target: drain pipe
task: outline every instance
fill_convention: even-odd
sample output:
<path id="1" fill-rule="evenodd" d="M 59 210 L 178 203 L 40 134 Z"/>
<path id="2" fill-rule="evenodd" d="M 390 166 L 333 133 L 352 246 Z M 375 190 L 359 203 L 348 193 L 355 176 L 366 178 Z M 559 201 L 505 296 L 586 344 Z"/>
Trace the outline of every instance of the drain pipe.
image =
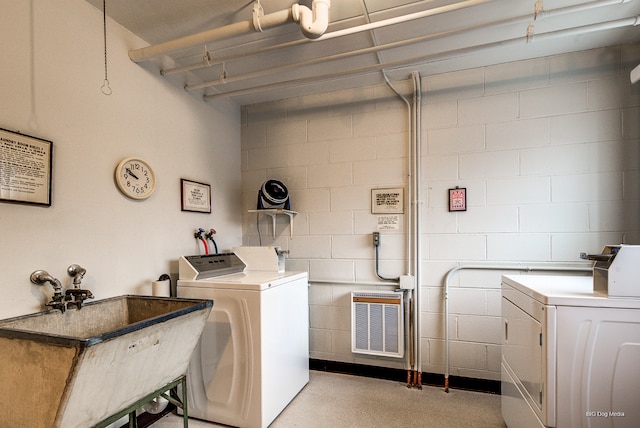
<path id="1" fill-rule="evenodd" d="M 331 4 L 330 0 L 313 0 L 312 9 L 298 4 L 297 3 L 292 6 L 293 20 L 300 23 L 300 30 L 308 39 L 316 39 L 323 35 L 328 27 L 329 21 L 329 9 Z"/>
<path id="2" fill-rule="evenodd" d="M 306 6 L 295 4 L 290 8 L 264 15 L 259 0 L 253 10 L 253 19 L 242 21 L 221 27 L 150 46 L 129 51 L 129 56 L 131 60 L 137 63 L 152 59 L 156 57 L 207 44 L 211 42 L 248 34 L 255 31 L 259 32 L 293 22 L 300 22 L 302 33 L 311 38 L 318 38 L 325 32 L 328 25 L 328 10 L 330 6 L 330 0 L 314 0 L 310 11 Z"/>
<path id="3" fill-rule="evenodd" d="M 452 277 L 458 272 L 465 269 L 474 270 L 505 270 L 531 272 L 532 271 L 544 271 L 549 272 L 553 271 L 562 272 L 592 272 L 592 266 L 588 267 L 532 266 L 496 265 L 464 265 L 451 269 L 447 274 L 444 281 L 445 325 L 445 368 L 444 391 L 448 393 L 449 389 L 450 357 L 450 351 L 449 346 L 450 342 L 449 335 L 449 284 Z"/>

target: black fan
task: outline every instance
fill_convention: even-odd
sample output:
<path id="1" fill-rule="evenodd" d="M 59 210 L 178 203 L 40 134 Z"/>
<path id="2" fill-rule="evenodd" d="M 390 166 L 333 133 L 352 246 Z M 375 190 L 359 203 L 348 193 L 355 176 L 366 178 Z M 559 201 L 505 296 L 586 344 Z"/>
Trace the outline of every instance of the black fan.
<path id="1" fill-rule="evenodd" d="M 258 193 L 257 209 L 269 209 L 273 208 L 290 209 L 290 200 L 287 188 L 282 182 L 274 179 L 270 179 L 263 183 Z"/>

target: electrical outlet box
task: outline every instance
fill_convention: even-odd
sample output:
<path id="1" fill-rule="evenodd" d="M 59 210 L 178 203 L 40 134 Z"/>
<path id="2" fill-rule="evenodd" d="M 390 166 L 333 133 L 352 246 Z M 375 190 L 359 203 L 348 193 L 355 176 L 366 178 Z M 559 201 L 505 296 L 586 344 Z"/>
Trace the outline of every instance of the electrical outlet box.
<path id="1" fill-rule="evenodd" d="M 412 275 L 407 274 L 405 275 L 400 276 L 400 289 L 414 289 L 415 287 L 415 277 Z"/>
<path id="2" fill-rule="evenodd" d="M 378 247 L 380 244 L 380 233 L 378 232 L 373 232 L 373 243 L 374 247 Z"/>

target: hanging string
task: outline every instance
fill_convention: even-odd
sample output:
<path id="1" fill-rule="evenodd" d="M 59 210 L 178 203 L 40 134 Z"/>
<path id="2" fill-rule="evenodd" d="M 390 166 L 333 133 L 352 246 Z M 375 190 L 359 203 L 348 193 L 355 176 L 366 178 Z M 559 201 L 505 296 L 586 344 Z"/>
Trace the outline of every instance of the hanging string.
<path id="1" fill-rule="evenodd" d="M 107 43 L 106 20 L 107 15 L 106 12 L 106 0 L 103 0 L 103 25 L 104 47 L 104 81 L 101 87 L 101 92 L 105 95 L 112 95 L 112 90 L 108 78 L 107 55 Z"/>

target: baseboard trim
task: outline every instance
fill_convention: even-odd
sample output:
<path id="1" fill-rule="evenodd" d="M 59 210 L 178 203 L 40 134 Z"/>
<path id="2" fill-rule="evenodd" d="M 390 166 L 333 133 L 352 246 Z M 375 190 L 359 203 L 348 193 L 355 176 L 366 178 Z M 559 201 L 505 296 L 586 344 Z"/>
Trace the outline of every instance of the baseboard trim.
<path id="1" fill-rule="evenodd" d="M 389 380 L 401 382 L 406 382 L 407 372 L 401 369 L 388 368 L 361 364 L 314 359 L 310 359 L 309 362 L 311 370 L 345 374 Z M 495 394 L 500 394 L 500 381 L 454 376 L 449 375 L 449 388 L 467 390 Z M 444 375 L 432 373 L 422 372 L 422 384 L 425 385 L 439 387 L 444 387 Z"/>

